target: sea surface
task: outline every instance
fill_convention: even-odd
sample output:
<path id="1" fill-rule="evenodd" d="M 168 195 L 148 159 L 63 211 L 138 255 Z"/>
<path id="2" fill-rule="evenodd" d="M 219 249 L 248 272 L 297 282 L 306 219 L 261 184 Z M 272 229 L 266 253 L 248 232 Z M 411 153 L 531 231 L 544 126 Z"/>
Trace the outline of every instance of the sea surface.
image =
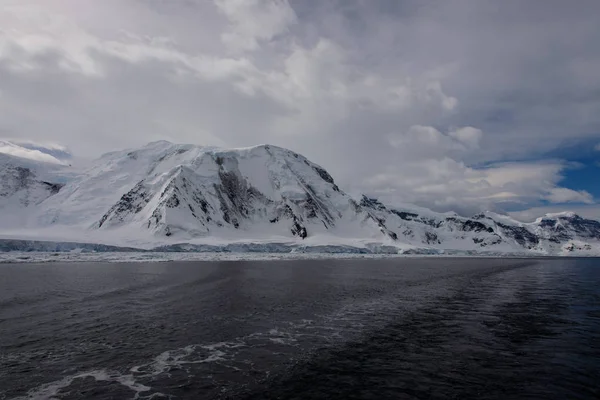
<path id="1" fill-rule="evenodd" d="M 395 259 L 138 263 L 0 264 L 0 399 L 465 399 L 600 399 L 600 259 L 483 259 L 399 258 Z"/>

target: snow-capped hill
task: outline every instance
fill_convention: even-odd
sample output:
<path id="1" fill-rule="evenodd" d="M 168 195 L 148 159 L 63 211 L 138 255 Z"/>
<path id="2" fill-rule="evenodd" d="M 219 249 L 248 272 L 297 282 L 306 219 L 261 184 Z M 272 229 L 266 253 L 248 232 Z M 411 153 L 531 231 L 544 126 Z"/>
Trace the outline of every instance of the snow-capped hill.
<path id="1" fill-rule="evenodd" d="M 215 237 L 291 237 L 304 238 L 316 234 L 336 231 L 335 235 L 363 237 L 363 226 L 370 225 L 367 236 L 383 237 L 377 223 L 369 218 L 348 195 L 342 192 L 324 168 L 289 150 L 269 145 L 230 150 L 188 145 L 178 145 L 167 142 L 155 142 L 136 150 L 109 153 L 101 157 L 98 162 L 47 203 L 47 207 L 38 219 L 45 225 L 77 225 L 101 231 L 130 230 L 134 229 L 160 237 L 173 237 L 179 240 L 210 236 Z"/>
<path id="2" fill-rule="evenodd" d="M 600 238 L 600 222 L 583 218 L 572 212 L 563 212 L 565 213 L 547 214 L 543 217 L 539 218 L 532 224 L 534 231 L 537 235 L 554 243 L 561 243 L 569 240 L 586 239 L 596 239 Z"/>
<path id="3" fill-rule="evenodd" d="M 49 241 L 83 241 L 109 245 L 167 249 L 200 248 L 268 248 L 378 249 L 437 254 L 441 252 L 535 254 L 593 254 L 600 251 L 600 222 L 586 219 L 572 213 L 547 215 L 532 223 L 523 223 L 493 212 L 484 212 L 469 218 L 452 213 L 439 213 L 420 207 L 403 204 L 390 205 L 365 196 L 357 201 L 342 191 L 325 169 L 293 151 L 270 145 L 231 149 L 176 144 L 160 141 L 135 149 L 107 153 L 94 162 L 89 168 L 76 174 L 66 167 L 0 154 L 0 209 L 3 213 L 0 225 L 2 237 L 24 239 L 34 237 Z"/>
<path id="4" fill-rule="evenodd" d="M 452 213 L 436 213 L 428 209 L 422 216 L 423 209 L 416 207 L 412 209 L 405 207 L 399 209 L 388 207 L 375 199 L 364 196 L 359 205 L 372 214 L 399 242 L 406 242 L 416 246 L 424 246 L 445 249 L 482 249 L 492 247 L 499 250 L 514 250 L 515 247 L 503 239 L 501 235 L 494 229 L 494 224 L 487 221 L 482 221 L 461 217 Z"/>
<path id="5" fill-rule="evenodd" d="M 417 207 L 411 208 L 406 206 L 401 209 L 393 208 L 364 196 L 360 203 L 362 207 L 373 215 L 392 236 L 396 236 L 398 241 L 410 243 L 415 246 L 425 246 L 447 250 L 452 249 L 509 252 L 525 252 L 541 254 L 562 254 L 568 251 L 591 251 L 594 246 L 589 244 L 600 242 L 600 222 L 583 218 L 571 212 L 547 215 L 532 223 L 522 223 L 507 216 L 489 212 L 481 213 L 469 218 L 443 213 L 437 213 Z"/>

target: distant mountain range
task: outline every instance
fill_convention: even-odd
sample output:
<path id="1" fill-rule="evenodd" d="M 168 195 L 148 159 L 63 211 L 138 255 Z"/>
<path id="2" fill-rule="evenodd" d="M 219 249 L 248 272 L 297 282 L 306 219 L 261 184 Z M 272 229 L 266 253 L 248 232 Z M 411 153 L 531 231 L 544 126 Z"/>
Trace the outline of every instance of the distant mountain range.
<path id="1" fill-rule="evenodd" d="M 293 251 L 315 248 L 325 251 L 344 251 L 472 254 L 589 255 L 600 254 L 600 222 L 583 218 L 573 213 L 548 214 L 531 223 L 523 223 L 503 215 L 487 212 L 468 218 L 452 213 L 440 213 L 414 206 L 394 207 L 368 197 L 354 198 L 345 193 L 325 169 L 293 151 L 270 145 L 231 150 L 160 142 L 151 143 L 141 148 L 105 154 L 84 170 L 78 171 L 67 165 L 0 154 L 0 238 L 51 241 L 55 243 L 92 243 L 132 248 L 194 251 L 198 250 L 236 248 L 255 251 L 270 251 L 275 248 Z"/>

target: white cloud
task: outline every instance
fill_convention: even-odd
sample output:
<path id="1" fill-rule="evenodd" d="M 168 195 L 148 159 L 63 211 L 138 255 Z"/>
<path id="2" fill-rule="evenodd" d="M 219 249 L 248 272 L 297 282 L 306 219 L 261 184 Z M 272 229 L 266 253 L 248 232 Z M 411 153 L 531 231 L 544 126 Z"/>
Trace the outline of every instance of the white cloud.
<path id="1" fill-rule="evenodd" d="M 418 158 L 402 165 L 400 169 L 390 168 L 386 173 L 380 173 L 365 180 L 364 185 L 368 188 L 370 193 L 379 197 L 390 203 L 414 203 L 439 210 L 460 212 L 468 215 L 484 210 L 501 211 L 507 207 L 521 206 L 538 203 L 542 200 L 552 203 L 578 203 L 593 204 L 594 200 L 591 194 L 585 191 L 577 191 L 558 186 L 563 178 L 563 171 L 571 166 L 561 161 L 539 162 L 519 162 L 494 164 L 484 168 L 469 167 L 462 162 L 445 157 L 439 158 Z"/>
<path id="2" fill-rule="evenodd" d="M 463 143 L 469 148 L 478 148 L 481 140 L 483 136 L 483 132 L 479 129 L 471 127 L 465 127 L 449 132 L 449 136 L 450 136 Z"/>
<path id="3" fill-rule="evenodd" d="M 11 155 L 11 156 L 29 159 L 37 161 L 55 164 L 64 164 L 64 162 L 51 155 L 36 149 L 29 149 L 4 140 L 0 140 L 0 153 Z"/>
<path id="4" fill-rule="evenodd" d="M 468 213 L 481 208 L 502 209 L 518 203 L 526 208 L 544 202 L 592 202 L 590 194 L 564 188 L 561 180 L 568 163 L 559 160 L 507 163 L 503 160 L 535 160 L 567 143 L 581 143 L 599 137 L 600 111 L 597 99 L 600 65 L 594 14 L 556 4 L 544 8 L 504 5 L 497 10 L 509 24 L 500 21 L 485 2 L 470 6 L 441 3 L 422 8 L 387 0 L 309 3 L 259 0 L 175 1 L 7 0 L 0 10 L 0 132 L 2 136 L 65 143 L 79 155 L 89 156 L 158 139 L 222 146 L 242 146 L 268 142 L 294 149 L 326 167 L 342 187 L 445 210 L 455 208 Z M 575 27 L 566 37 L 560 27 L 563 22 Z M 541 13 L 552 25 L 527 17 Z"/>
<path id="5" fill-rule="evenodd" d="M 215 4 L 230 22 L 228 29 L 221 37 L 224 44 L 234 51 L 245 51 L 258 50 L 260 42 L 268 41 L 287 31 L 288 26 L 296 22 L 296 15 L 287 0 L 215 0 Z"/>
<path id="6" fill-rule="evenodd" d="M 412 125 L 405 133 L 397 133 L 389 135 L 388 139 L 391 146 L 397 149 L 398 155 L 404 160 L 426 160 L 432 158 L 442 158 L 446 156 L 462 154 L 463 156 L 467 151 L 476 150 L 479 146 L 479 142 L 483 136 L 483 131 L 470 127 L 465 127 L 450 131 L 446 134 L 442 133 L 434 127 L 419 125 Z"/>
<path id="7" fill-rule="evenodd" d="M 31 25 L 42 24 L 47 21 L 47 25 L 40 25 L 27 31 L 11 30 L 0 35 L 0 57 L 12 70 L 24 72 L 38 71 L 48 66 L 49 59 L 55 62 L 59 68 L 67 72 L 82 74 L 87 77 L 106 78 L 106 66 L 101 57 L 110 57 L 130 63 L 141 63 L 154 61 L 170 64 L 175 72 L 187 72 L 208 80 L 240 79 L 257 73 L 251 62 L 243 58 L 229 58 L 204 55 L 193 55 L 183 52 L 160 41 L 146 40 L 131 34 L 121 35 L 120 40 L 104 40 L 92 35 L 69 21 L 64 21 L 63 17 L 51 14 L 28 13 Z M 20 8 L 4 10 L 7 15 L 19 15 Z M 57 25 L 61 25 L 61 29 L 52 29 Z"/>
<path id="8" fill-rule="evenodd" d="M 576 203 L 593 204 L 594 200 L 592 195 L 586 191 L 580 189 L 579 191 L 561 187 L 557 187 L 549 190 L 547 194 L 543 197 L 547 200 L 552 203 Z"/>
<path id="9" fill-rule="evenodd" d="M 351 104 L 358 104 L 371 110 L 381 110 L 386 112 L 411 111 L 416 108 L 423 107 L 446 112 L 452 111 L 458 103 L 457 99 L 444 93 L 439 81 L 427 81 L 416 83 L 407 78 L 388 78 L 358 69 L 350 64 L 346 52 L 334 42 L 322 38 L 312 47 L 293 46 L 279 69 L 257 67 L 251 59 L 240 56 L 234 57 L 186 53 L 163 38 L 155 39 L 122 32 L 118 40 L 105 40 L 91 34 L 62 16 L 27 8 L 28 12 L 23 17 L 21 6 L 3 11 L 9 16 L 19 15 L 21 20 L 28 20 L 28 31 L 12 30 L 0 37 L 0 61 L 4 61 L 12 70 L 25 73 L 48 68 L 48 54 L 59 68 L 69 73 L 78 73 L 90 78 L 107 78 L 107 57 L 134 64 L 157 62 L 168 66 L 174 75 L 188 74 L 192 77 L 212 81 L 221 81 L 236 88 L 245 95 L 252 96 L 262 93 L 292 110 L 301 112 L 281 127 L 278 117 L 274 118 L 275 129 L 302 132 L 307 125 L 319 128 L 315 123 L 328 123 L 322 119 L 344 119 Z M 248 18 L 263 9 L 274 10 L 290 7 L 283 1 L 252 1 L 247 3 L 238 1 L 218 1 L 219 7 L 230 16 L 244 14 L 247 8 L 253 10 Z"/>

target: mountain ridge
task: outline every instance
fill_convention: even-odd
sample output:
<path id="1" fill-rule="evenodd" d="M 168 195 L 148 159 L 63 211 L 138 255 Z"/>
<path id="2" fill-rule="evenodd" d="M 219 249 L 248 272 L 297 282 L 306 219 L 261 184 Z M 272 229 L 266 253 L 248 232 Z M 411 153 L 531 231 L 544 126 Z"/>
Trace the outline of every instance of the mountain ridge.
<path id="1" fill-rule="evenodd" d="M 594 254 L 600 247 L 600 222 L 583 218 L 572 212 L 548 214 L 530 223 L 519 222 L 510 217 L 486 212 L 467 218 L 454 213 L 438 213 L 418 207 L 393 207 L 366 196 L 354 199 L 337 186 L 334 179 L 323 167 L 288 149 L 266 144 L 238 149 L 223 149 L 158 141 L 139 148 L 112 152 L 102 155 L 90 168 L 66 178 L 60 174 L 69 169 L 65 166 L 56 166 L 57 182 L 36 180 L 21 185 L 18 189 L 3 182 L 0 193 L 0 213 L 21 216 L 19 224 L 0 223 L 0 236 L 6 239 L 72 239 L 75 235 L 81 239 L 109 245 L 154 247 L 188 243 L 192 245 L 227 245 L 233 243 L 295 243 L 299 246 L 339 245 L 357 247 L 390 246 L 399 252 L 442 251 L 517 253 L 537 255 Z M 3 172 L 22 170 L 26 175 L 35 177 L 39 168 L 30 160 L 21 167 L 14 157 L 4 156 L 0 164 Z M 40 185 L 53 185 L 48 196 L 36 197 L 29 194 L 40 190 Z M 24 199 L 18 206 L 7 200 L 16 196 Z"/>

